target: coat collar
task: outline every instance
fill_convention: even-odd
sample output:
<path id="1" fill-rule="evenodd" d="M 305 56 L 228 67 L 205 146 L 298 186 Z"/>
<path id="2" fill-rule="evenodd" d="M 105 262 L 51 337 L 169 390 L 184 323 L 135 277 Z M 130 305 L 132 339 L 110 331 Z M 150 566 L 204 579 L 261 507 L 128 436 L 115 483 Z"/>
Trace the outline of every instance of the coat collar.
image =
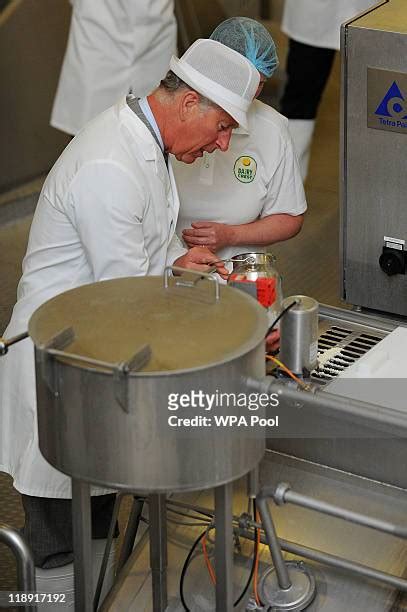
<path id="1" fill-rule="evenodd" d="M 141 155 L 145 161 L 154 162 L 154 166 L 156 174 L 165 185 L 168 190 L 170 179 L 167 167 L 165 163 L 161 149 L 152 135 L 146 126 L 128 106 L 125 97 L 116 104 L 118 119 L 121 124 L 129 133 L 128 142 L 131 150 L 137 150 L 137 155 Z"/>
<path id="2" fill-rule="evenodd" d="M 156 160 L 157 162 L 161 159 L 165 169 L 165 164 L 163 159 L 161 150 L 154 138 L 148 129 L 144 124 L 128 106 L 126 100 L 126 96 L 117 103 L 118 116 L 120 121 L 129 129 L 131 133 L 135 135 L 137 139 L 137 148 L 138 150 L 146 161 L 151 161 Z"/>

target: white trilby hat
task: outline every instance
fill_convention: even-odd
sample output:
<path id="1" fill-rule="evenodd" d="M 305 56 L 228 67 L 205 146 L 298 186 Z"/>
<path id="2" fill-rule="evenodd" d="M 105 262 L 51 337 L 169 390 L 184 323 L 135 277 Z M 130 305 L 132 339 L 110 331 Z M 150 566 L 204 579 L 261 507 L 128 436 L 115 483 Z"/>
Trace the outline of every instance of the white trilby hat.
<path id="1" fill-rule="evenodd" d="M 216 41 L 208 39 L 197 39 L 179 59 L 173 56 L 170 62 L 170 69 L 182 80 L 199 93 L 218 105 L 234 118 L 237 122 L 247 130 L 248 124 L 246 113 L 253 99 L 259 84 L 260 78 L 259 72 L 254 68 L 253 64 L 239 53 Z"/>

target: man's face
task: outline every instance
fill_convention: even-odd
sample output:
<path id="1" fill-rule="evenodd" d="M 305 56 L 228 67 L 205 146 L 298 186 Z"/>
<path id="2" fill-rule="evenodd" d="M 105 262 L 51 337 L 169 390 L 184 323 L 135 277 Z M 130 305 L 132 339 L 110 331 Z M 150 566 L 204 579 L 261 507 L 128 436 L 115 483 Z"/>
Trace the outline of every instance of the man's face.
<path id="1" fill-rule="evenodd" d="M 217 149 L 225 152 L 228 148 L 232 132 L 239 124 L 224 110 L 212 107 L 202 108 L 198 105 L 194 109 L 190 109 L 182 129 L 176 134 L 171 151 L 179 161 L 190 164 L 194 162 L 198 157 L 202 157 L 205 151 L 211 153 Z"/>

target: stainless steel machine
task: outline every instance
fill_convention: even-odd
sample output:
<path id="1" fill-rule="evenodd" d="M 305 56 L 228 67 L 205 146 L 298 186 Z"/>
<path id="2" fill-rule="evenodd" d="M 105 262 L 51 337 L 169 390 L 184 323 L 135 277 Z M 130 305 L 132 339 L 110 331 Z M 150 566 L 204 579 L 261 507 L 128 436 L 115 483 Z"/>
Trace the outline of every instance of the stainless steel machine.
<path id="1" fill-rule="evenodd" d="M 407 55 L 407 3 L 403 0 L 389 0 L 380 4 L 342 26 L 342 198 L 342 239 L 342 296 L 349 303 L 365 308 L 407 316 L 407 209 L 406 205 L 407 181 L 406 165 L 407 151 L 407 71 L 405 59 Z"/>

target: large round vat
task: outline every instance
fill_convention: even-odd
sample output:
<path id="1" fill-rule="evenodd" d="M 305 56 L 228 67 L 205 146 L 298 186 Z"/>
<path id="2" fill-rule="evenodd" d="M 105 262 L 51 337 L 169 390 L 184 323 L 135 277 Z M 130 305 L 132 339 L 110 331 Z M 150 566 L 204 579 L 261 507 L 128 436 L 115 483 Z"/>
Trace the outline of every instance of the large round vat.
<path id="1" fill-rule="evenodd" d="M 220 287 L 218 300 L 210 281 L 188 282 L 190 286 L 177 286 L 174 278 L 165 288 L 161 277 L 116 279 L 83 286 L 59 295 L 40 307 L 29 321 L 29 333 L 36 346 L 37 395 L 40 449 L 46 460 L 59 470 L 75 478 L 116 488 L 150 492 L 181 491 L 217 486 L 231 481 L 250 471 L 262 458 L 265 446 L 264 437 L 228 426 L 189 427 L 169 425 L 169 418 L 176 423 L 178 417 L 228 415 L 240 417 L 246 408 L 239 405 L 218 406 L 220 396 L 234 398 L 248 394 L 245 383 L 248 378 L 261 378 L 265 375 L 264 336 L 267 329 L 267 317 L 263 308 L 247 295 L 229 287 Z M 189 398 L 192 403 L 195 396 L 195 406 L 185 406 Z"/>

